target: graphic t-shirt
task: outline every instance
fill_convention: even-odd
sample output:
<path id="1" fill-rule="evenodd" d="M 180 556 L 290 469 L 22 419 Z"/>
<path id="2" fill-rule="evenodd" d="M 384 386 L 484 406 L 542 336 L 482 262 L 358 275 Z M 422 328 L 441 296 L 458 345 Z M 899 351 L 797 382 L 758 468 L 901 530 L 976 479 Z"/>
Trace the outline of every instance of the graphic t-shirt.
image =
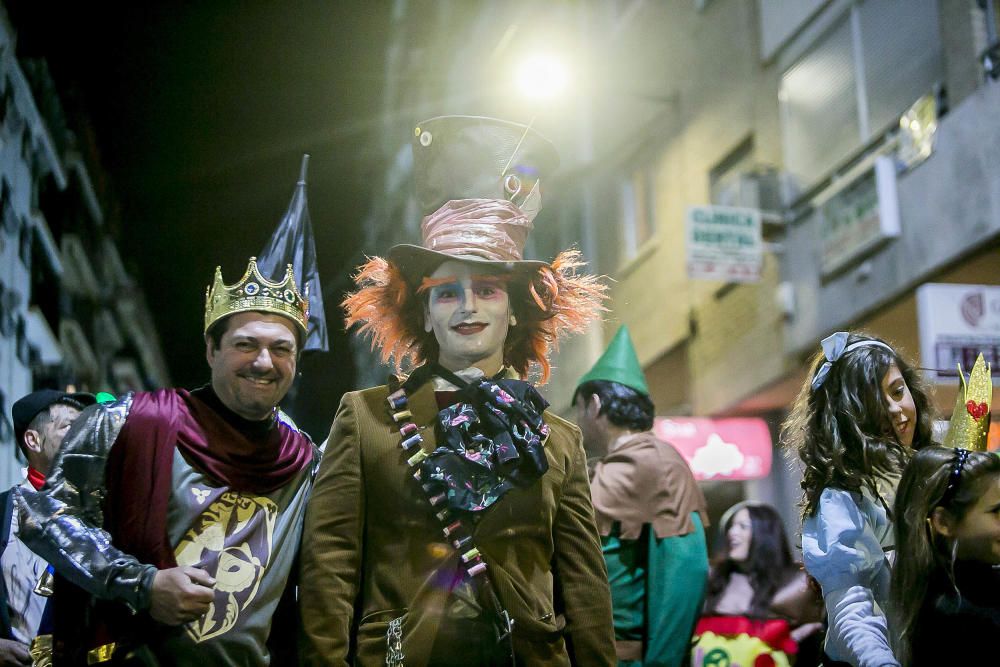
<path id="1" fill-rule="evenodd" d="M 165 641 L 164 649 L 181 664 L 267 665 L 269 661 L 266 646 L 273 614 L 285 588 L 300 539 L 305 506 L 310 486 L 310 466 L 306 466 L 291 483 L 267 495 L 237 493 L 216 483 L 191 467 L 178 450 L 173 459 L 173 489 L 168 510 L 168 533 L 178 566 L 193 566 L 203 569 L 216 579 L 214 601 L 205 615 Z"/>

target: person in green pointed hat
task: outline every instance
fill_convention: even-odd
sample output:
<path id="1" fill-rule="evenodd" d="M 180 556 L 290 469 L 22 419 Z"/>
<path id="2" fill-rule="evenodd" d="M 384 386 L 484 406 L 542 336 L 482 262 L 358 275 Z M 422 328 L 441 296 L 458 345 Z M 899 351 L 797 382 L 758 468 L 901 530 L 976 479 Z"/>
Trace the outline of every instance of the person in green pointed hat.
<path id="1" fill-rule="evenodd" d="M 582 377 L 573 396 L 578 422 L 591 465 L 591 493 L 611 587 L 619 667 L 646 665 L 679 665 L 685 662 L 691 636 L 701 610 L 708 573 L 708 556 L 704 529 L 707 524 L 707 504 L 685 460 L 672 445 L 657 438 L 652 431 L 655 410 L 639 360 L 627 328 L 623 325 L 591 370 Z"/>

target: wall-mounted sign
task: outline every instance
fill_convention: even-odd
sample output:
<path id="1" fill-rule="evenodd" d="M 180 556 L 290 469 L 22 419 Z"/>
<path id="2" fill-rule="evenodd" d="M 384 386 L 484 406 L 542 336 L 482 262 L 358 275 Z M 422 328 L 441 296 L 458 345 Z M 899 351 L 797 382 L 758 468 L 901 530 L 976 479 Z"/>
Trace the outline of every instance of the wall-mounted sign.
<path id="1" fill-rule="evenodd" d="M 928 372 L 928 377 L 933 380 L 952 382 L 957 378 L 957 365 L 961 364 L 967 373 L 971 369 L 977 357 L 981 352 L 994 369 L 993 379 L 995 386 L 1000 380 L 996 371 L 1000 369 L 1000 286 L 929 283 L 917 288 L 918 321 L 920 337 L 922 366 L 933 370 Z"/>
<path id="2" fill-rule="evenodd" d="M 692 279 L 717 280 L 728 282 L 759 282 L 763 260 L 763 246 L 760 211 L 756 209 L 713 206 L 688 207 L 686 217 L 686 248 L 688 277 Z"/>
<path id="3" fill-rule="evenodd" d="M 654 422 L 654 433 L 661 439 L 671 443 L 685 457 L 697 480 L 747 480 L 767 477 L 770 471 L 772 458 L 772 442 L 769 429 L 765 420 L 754 418 L 739 418 L 721 419 L 678 417 L 657 417 Z"/>
<path id="4" fill-rule="evenodd" d="M 898 236 L 900 232 L 899 208 L 896 181 L 896 167 L 891 157 L 881 156 L 876 158 L 872 167 L 819 206 L 817 214 L 821 255 L 821 271 L 824 276 L 834 273 L 867 254 L 890 238 Z"/>

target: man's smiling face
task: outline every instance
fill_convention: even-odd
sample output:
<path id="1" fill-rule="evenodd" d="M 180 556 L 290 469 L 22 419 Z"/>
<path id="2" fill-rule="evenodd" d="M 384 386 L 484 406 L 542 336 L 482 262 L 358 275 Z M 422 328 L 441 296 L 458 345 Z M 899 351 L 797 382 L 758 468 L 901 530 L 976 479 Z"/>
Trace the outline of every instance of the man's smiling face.
<path id="1" fill-rule="evenodd" d="M 510 303 L 504 274 L 492 273 L 486 268 L 474 264 L 448 260 L 441 265 L 430 275 L 427 305 L 425 309 L 426 329 L 433 332 L 440 349 L 438 363 L 451 370 L 458 370 L 475 365 L 487 373 L 497 372 L 503 362 L 503 347 L 508 331 L 510 316 Z"/>
<path id="2" fill-rule="evenodd" d="M 296 376 L 297 338 L 292 321 L 282 316 L 256 312 L 245 312 L 230 316 L 229 321 L 223 323 L 227 328 L 220 340 L 219 348 L 215 348 L 211 339 L 207 338 L 206 356 L 212 372 L 212 388 L 225 406 L 246 419 L 259 420 L 268 417 L 287 392 Z"/>

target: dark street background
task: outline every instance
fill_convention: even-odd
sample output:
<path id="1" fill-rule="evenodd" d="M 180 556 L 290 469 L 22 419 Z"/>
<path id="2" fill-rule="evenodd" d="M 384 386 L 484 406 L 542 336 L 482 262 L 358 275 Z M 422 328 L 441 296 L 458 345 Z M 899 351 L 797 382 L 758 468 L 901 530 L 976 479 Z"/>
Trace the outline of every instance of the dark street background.
<path id="1" fill-rule="evenodd" d="M 311 353 L 302 360 L 293 415 L 319 442 L 323 439 L 342 392 L 352 388 L 353 368 L 337 305 L 346 287 L 348 271 L 357 263 L 362 221 L 371 199 L 365 185 L 379 168 L 369 147 L 383 78 L 384 29 L 388 20 L 389 3 L 279 2 L 227 2 L 179 3 L 169 6 L 73 4 L 30 1 L 8 2 L 8 9 L 19 31 L 19 51 L 47 58 L 58 87 L 68 91 L 66 105 L 79 106 L 92 120 L 96 142 L 122 209 L 110 222 L 117 226 L 126 267 L 137 274 L 147 295 L 175 386 L 195 387 L 208 380 L 201 334 L 205 288 L 220 263 L 227 283 L 239 279 L 249 256 L 258 254 L 289 204 L 303 152 L 311 155 L 308 192 L 331 339 L 331 353 Z"/>

